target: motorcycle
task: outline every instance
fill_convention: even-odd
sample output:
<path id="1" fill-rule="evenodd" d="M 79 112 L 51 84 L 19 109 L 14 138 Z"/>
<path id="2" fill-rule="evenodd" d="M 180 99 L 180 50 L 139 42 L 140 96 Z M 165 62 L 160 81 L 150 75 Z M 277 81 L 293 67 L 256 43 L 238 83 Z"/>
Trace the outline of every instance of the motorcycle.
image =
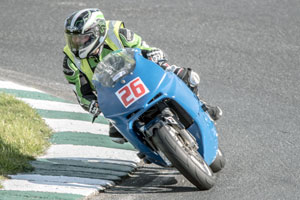
<path id="1" fill-rule="evenodd" d="M 150 163 L 154 163 L 161 166 L 168 167 L 174 167 L 194 185 L 201 190 L 206 190 L 212 188 L 216 180 L 215 172 L 219 171 L 224 167 L 225 161 L 224 155 L 218 146 L 218 135 L 216 131 L 215 125 L 208 114 L 202 108 L 202 103 L 186 84 L 172 72 L 164 70 L 158 65 L 151 61 L 143 57 L 140 49 L 134 49 L 126 48 L 111 53 L 105 57 L 96 67 L 93 78 L 93 84 L 97 92 L 99 106 L 103 114 L 124 137 L 128 141 L 139 151 L 138 156 Z"/>

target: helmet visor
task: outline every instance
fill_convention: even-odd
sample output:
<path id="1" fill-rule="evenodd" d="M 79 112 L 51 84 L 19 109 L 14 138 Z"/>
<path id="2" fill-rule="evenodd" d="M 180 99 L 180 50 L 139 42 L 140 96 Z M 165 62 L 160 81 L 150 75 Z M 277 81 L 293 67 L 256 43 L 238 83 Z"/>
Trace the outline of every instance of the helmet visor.
<path id="1" fill-rule="evenodd" d="M 81 34 L 75 34 L 65 33 L 65 36 L 67 44 L 71 50 L 75 55 L 78 54 L 79 50 L 86 48 L 88 46 L 96 40 L 96 38 L 93 33 Z"/>

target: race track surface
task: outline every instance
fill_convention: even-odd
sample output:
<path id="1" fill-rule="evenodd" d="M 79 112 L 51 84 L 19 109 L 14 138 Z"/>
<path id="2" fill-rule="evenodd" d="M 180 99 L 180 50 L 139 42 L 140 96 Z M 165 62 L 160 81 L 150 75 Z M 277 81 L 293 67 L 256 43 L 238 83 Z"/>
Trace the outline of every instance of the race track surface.
<path id="1" fill-rule="evenodd" d="M 299 199 L 300 195 L 300 138 L 299 134 L 300 106 L 300 0 L 241 0 L 237 1 L 203 0 L 186 1 L 174 0 L 127 0 L 121 1 L 113 0 L 93 1 L 65 0 L 26 0 L 0 1 L 0 74 L 2 78 L 47 91 L 53 95 L 76 102 L 72 92 L 63 76 L 62 69 L 64 38 L 63 31 L 64 19 L 75 10 L 87 7 L 98 7 L 102 10 L 107 19 L 119 19 L 125 22 L 126 27 L 139 34 L 149 44 L 160 48 L 167 53 L 171 64 L 193 68 L 201 76 L 200 93 L 204 100 L 223 109 L 224 115 L 217 125 L 221 147 L 226 155 L 227 161 L 225 169 L 218 175 L 216 187 L 208 191 L 197 191 L 179 175 L 174 171 L 160 169 L 154 166 L 145 166 L 133 177 L 125 181 L 130 187 L 108 191 L 105 195 L 106 199 L 187 199 L 213 199 L 218 200 L 229 199 L 233 200 L 248 199 Z M 96 199 L 104 199 L 100 194 Z"/>

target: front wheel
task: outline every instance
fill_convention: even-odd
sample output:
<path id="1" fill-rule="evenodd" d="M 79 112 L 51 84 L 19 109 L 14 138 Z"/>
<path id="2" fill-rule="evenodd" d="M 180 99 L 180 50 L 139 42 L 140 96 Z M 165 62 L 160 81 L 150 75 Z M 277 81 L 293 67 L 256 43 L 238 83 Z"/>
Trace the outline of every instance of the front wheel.
<path id="1" fill-rule="evenodd" d="M 194 185 L 201 190 L 208 190 L 214 186 L 216 177 L 215 176 L 200 154 L 194 149 L 189 148 L 184 144 L 182 140 L 178 134 L 176 129 L 169 125 L 164 126 L 154 130 L 153 141 L 156 146 L 168 159 L 172 163 L 174 167 L 178 169 L 182 174 L 186 178 Z"/>

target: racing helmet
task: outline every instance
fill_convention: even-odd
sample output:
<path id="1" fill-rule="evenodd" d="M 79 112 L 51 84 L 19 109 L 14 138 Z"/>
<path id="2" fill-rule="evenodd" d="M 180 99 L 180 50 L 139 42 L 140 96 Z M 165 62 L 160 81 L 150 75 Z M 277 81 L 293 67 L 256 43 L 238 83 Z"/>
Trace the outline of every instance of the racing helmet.
<path id="1" fill-rule="evenodd" d="M 65 23 L 65 36 L 66 42 L 72 53 L 77 57 L 82 59 L 91 56 L 99 47 L 99 55 L 101 52 L 103 47 L 107 32 L 106 23 L 103 13 L 99 9 L 95 8 L 90 8 L 88 9 L 84 9 L 73 13 L 68 17 L 66 18 Z"/>

